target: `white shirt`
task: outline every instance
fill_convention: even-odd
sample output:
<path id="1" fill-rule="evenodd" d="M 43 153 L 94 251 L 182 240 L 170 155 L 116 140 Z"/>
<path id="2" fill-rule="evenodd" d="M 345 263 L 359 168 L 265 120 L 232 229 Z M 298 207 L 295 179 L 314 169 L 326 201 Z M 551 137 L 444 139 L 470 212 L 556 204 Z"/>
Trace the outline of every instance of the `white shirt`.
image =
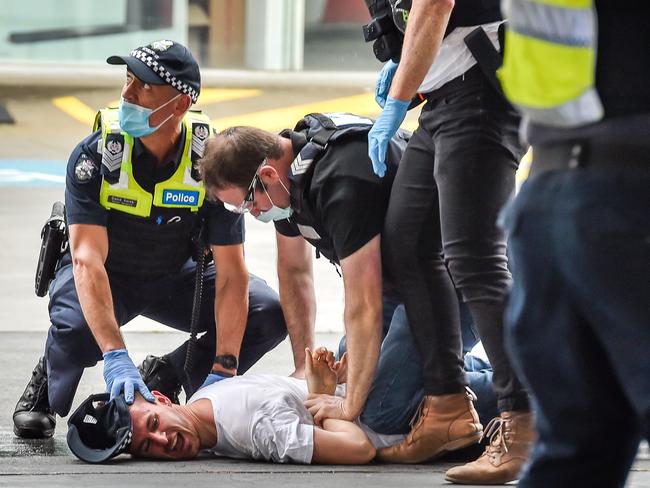
<path id="1" fill-rule="evenodd" d="M 428 71 L 423 81 L 418 89 L 418 93 L 428 93 L 441 87 L 446 83 L 466 72 L 476 64 L 476 61 L 464 42 L 464 38 L 478 26 L 470 26 L 468 27 L 456 27 L 448 36 L 444 38 L 437 56 Z M 497 50 L 499 49 L 498 30 L 499 26 L 503 21 L 481 24 L 488 37 Z"/>
<path id="2" fill-rule="evenodd" d="M 223 380 L 202 389 L 192 396 L 188 404 L 204 398 L 211 400 L 218 437 L 217 444 L 209 450 L 215 455 L 233 458 L 243 458 L 278 462 L 311 463 L 313 452 L 313 419 L 303 404 L 308 393 L 306 381 L 278 375 L 265 374 L 240 376 Z M 404 435 L 380 435 L 360 423 L 360 427 L 365 431 L 373 445 L 377 448 L 385 447 L 403 441 Z M 344 395 L 345 389 L 343 385 L 339 385 L 336 394 L 340 396 Z"/>

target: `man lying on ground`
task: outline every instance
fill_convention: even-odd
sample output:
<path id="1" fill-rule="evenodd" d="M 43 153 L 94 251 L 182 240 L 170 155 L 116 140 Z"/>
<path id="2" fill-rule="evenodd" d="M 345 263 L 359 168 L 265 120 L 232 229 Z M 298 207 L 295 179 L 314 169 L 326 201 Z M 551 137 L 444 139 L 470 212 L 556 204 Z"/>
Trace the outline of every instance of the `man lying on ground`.
<path id="1" fill-rule="evenodd" d="M 129 453 L 136 457 L 168 459 L 188 459 L 196 457 L 201 450 L 207 450 L 217 456 L 280 462 L 335 464 L 364 464 L 374 459 L 375 449 L 401 442 L 403 435 L 378 435 L 362 424 L 338 419 L 326 419 L 321 426 L 314 425 L 312 416 L 303 404 L 308 393 L 344 395 L 345 386 L 337 384 L 345 380 L 347 356 L 335 362 L 333 353 L 322 347 L 313 352 L 306 348 L 306 380 L 267 374 L 240 376 L 224 380 L 201 389 L 183 406 L 172 403 L 167 397 L 154 390 L 156 401 L 153 405 L 137 395 L 133 405 L 127 407 L 123 394 L 104 404 L 97 404 L 108 399 L 108 394 L 91 395 L 69 419 L 68 444 L 74 455 L 87 462 L 96 463 L 105 461 L 122 453 Z"/>

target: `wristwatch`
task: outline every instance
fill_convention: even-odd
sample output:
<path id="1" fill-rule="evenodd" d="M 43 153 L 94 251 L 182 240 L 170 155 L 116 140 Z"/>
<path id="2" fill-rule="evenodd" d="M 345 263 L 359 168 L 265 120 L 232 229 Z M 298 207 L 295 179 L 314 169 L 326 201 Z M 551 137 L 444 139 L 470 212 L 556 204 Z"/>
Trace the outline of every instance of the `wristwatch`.
<path id="1" fill-rule="evenodd" d="M 236 370 L 238 367 L 238 358 L 231 354 L 223 354 L 221 355 L 217 355 L 215 356 L 213 364 L 218 364 L 225 369 L 230 370 Z"/>

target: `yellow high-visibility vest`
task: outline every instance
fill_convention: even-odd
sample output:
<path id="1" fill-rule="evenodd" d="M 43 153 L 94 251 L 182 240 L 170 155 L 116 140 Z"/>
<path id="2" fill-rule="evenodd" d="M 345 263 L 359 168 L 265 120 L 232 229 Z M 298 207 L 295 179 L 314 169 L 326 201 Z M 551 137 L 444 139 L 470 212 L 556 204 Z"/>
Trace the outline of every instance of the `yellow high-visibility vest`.
<path id="1" fill-rule="evenodd" d="M 155 185 L 153 195 L 145 190 L 138 184 L 133 175 L 132 154 L 134 138 L 120 128 L 117 108 L 106 108 L 97 113 L 94 130 L 98 130 L 101 120 L 102 140 L 102 164 L 119 171 L 119 180 L 111 184 L 104 177 L 100 191 L 100 203 L 103 207 L 142 217 L 150 217 L 152 206 L 176 208 L 187 208 L 196 213 L 202 205 L 206 194 L 202 181 L 195 180 L 192 176 L 192 150 L 200 156 L 203 152 L 203 146 L 211 131 L 209 118 L 199 112 L 191 111 L 186 114 L 183 120 L 186 130 L 181 160 L 177 169 L 170 178 Z M 119 138 L 110 138 L 110 134 L 118 134 Z"/>
<path id="2" fill-rule="evenodd" d="M 525 118 L 536 123 L 559 127 L 575 127 L 600 120 L 604 114 L 603 107 L 595 88 L 597 33 L 597 17 L 593 0 L 503 0 L 502 5 L 504 16 L 509 19 L 506 34 L 504 64 L 497 73 L 507 97 L 522 113 Z"/>

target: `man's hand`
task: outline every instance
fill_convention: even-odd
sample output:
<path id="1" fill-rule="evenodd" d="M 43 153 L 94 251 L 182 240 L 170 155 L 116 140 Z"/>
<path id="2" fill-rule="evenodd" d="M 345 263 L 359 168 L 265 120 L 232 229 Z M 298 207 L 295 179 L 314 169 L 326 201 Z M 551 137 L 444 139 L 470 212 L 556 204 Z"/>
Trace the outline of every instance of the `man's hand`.
<path id="1" fill-rule="evenodd" d="M 382 108 L 384 108 L 393 78 L 398 66 L 399 65 L 391 60 L 388 60 L 380 71 L 376 84 L 375 91 L 375 99 L 378 105 Z"/>
<path id="2" fill-rule="evenodd" d="M 199 389 L 203 388 L 207 386 L 218 382 L 231 377 L 232 376 L 227 376 L 223 375 L 213 372 L 211 372 L 206 378 L 203 383 L 200 387 Z"/>
<path id="3" fill-rule="evenodd" d="M 337 374 L 334 368 L 334 354 L 323 347 L 319 347 L 312 353 L 309 347 L 305 349 L 306 378 L 309 392 L 315 394 L 323 394 L 334 395 L 337 384 Z"/>
<path id="4" fill-rule="evenodd" d="M 338 362 L 337 360 L 333 365 L 333 369 L 337 374 L 337 380 L 338 384 L 342 384 L 347 382 L 347 370 L 348 372 L 347 364 L 347 360 L 348 356 L 346 351 Z"/>
<path id="5" fill-rule="evenodd" d="M 355 419 L 347 411 L 345 403 L 345 398 L 324 394 L 312 394 L 310 393 L 304 403 L 305 406 L 313 417 L 315 424 L 321 426 L 325 419 L 338 419 L 352 421 Z"/>
<path id="6" fill-rule="evenodd" d="M 155 398 L 151 393 L 144 382 L 139 372 L 129 356 L 126 349 L 118 349 L 107 352 L 103 354 L 104 362 L 104 377 L 111 400 L 117 396 L 124 390 L 125 400 L 127 404 L 132 404 L 134 400 L 135 387 L 145 399 L 150 402 L 155 403 Z"/>
<path id="7" fill-rule="evenodd" d="M 372 162 L 374 172 L 380 177 L 384 176 L 386 169 L 385 159 L 389 142 L 398 130 L 406 115 L 410 101 L 399 100 L 388 96 L 384 109 L 368 134 L 368 154 Z"/>

